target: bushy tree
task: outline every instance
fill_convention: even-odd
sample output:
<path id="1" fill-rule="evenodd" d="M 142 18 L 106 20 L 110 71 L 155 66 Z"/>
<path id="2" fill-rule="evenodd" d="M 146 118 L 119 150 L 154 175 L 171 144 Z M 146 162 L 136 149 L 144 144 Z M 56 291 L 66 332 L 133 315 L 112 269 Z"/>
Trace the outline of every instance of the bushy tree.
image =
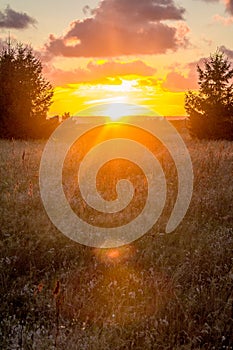
<path id="1" fill-rule="evenodd" d="M 231 80 L 233 76 L 233 68 L 227 57 L 222 52 L 218 51 L 217 52 L 204 61 L 204 70 L 198 64 L 197 69 L 199 76 L 199 90 L 197 93 L 190 91 L 185 95 L 185 107 L 186 111 L 189 116 L 189 130 L 191 135 L 199 138 L 216 139 L 224 139 L 233 140 L 233 85 Z"/>
<path id="2" fill-rule="evenodd" d="M 13 47 L 9 44 L 4 47 L 0 55 L 0 137 L 5 138 L 35 138 L 48 137 L 55 127 L 54 122 L 50 122 L 46 119 L 47 113 L 52 101 L 53 91 L 51 84 L 43 77 L 42 70 L 42 63 L 34 54 L 32 48 L 28 46 L 17 44 Z"/>

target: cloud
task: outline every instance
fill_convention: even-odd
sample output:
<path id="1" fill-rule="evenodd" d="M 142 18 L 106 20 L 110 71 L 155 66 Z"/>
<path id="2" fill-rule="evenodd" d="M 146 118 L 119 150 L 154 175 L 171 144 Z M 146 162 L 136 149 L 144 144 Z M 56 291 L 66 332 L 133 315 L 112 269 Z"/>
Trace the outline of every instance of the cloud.
<path id="1" fill-rule="evenodd" d="M 196 74 L 192 73 L 194 72 L 191 73 L 186 77 L 181 74 L 174 71 L 169 73 L 168 74 L 165 82 L 163 85 L 164 88 L 170 90 L 168 91 L 177 92 L 188 90 L 197 89 L 198 87 Z"/>
<path id="2" fill-rule="evenodd" d="M 227 55 L 230 59 L 233 59 L 233 50 L 228 49 L 224 46 L 223 45 L 220 47 L 220 51 L 221 51 Z"/>
<path id="3" fill-rule="evenodd" d="M 104 0 L 99 4 L 101 5 L 91 12 L 99 19 L 103 19 L 105 20 L 116 16 L 120 16 L 121 24 L 124 20 L 126 25 L 129 21 L 135 23 L 151 21 L 172 20 L 182 20 L 184 12 L 185 12 L 184 8 L 178 7 L 175 5 L 173 0 L 149 0 L 145 1 L 137 0 Z"/>
<path id="4" fill-rule="evenodd" d="M 25 29 L 29 27 L 30 25 L 34 25 L 38 22 L 33 18 L 28 15 L 28 14 L 21 12 L 17 12 L 14 10 L 9 7 L 8 5 L 4 11 L 0 11 L 0 28 L 19 29 Z"/>
<path id="5" fill-rule="evenodd" d="M 152 75 L 157 71 L 154 68 L 139 60 L 130 62 L 122 63 L 121 63 L 117 61 L 109 61 L 103 64 L 99 65 L 96 64 L 92 62 L 89 63 L 87 67 L 92 73 L 95 72 L 101 75 L 107 76 L 111 76 L 122 75 L 120 76 L 129 75 L 135 75 L 148 76 Z"/>
<path id="6" fill-rule="evenodd" d="M 213 16 L 214 23 L 215 22 L 217 22 L 223 24 L 224 26 L 228 26 L 232 24 L 233 22 L 233 17 L 224 17 L 217 14 Z"/>
<path id="7" fill-rule="evenodd" d="M 212 3 L 222 2 L 224 3 L 226 8 L 226 12 L 227 12 L 231 15 L 233 15 L 233 0 L 203 0 L 201 1 Z"/>
<path id="8" fill-rule="evenodd" d="M 97 8 L 92 10 L 88 7 L 83 8 L 85 13 L 89 12 L 91 16 L 83 20 L 77 20 L 72 23 L 66 35 L 57 38 L 51 34 L 46 47 L 48 55 L 72 57 L 109 57 L 126 55 L 149 54 L 159 54 L 167 52 L 168 49 L 176 51 L 180 46 L 188 44 L 184 38 L 188 31 L 183 29 L 180 33 L 173 22 L 183 20 L 185 10 L 181 7 L 176 6 L 173 0 L 149 0 L 145 1 L 139 0 L 102 0 Z M 183 37 L 177 38 L 177 31 L 179 35 L 183 33 Z M 163 23 L 169 19 L 171 23 Z M 182 44 L 182 38 L 184 39 Z"/>
<path id="9" fill-rule="evenodd" d="M 227 12 L 231 14 L 232 16 L 233 14 L 233 0 L 224 0 L 226 7 Z"/>
<path id="10" fill-rule="evenodd" d="M 198 89 L 199 85 L 198 84 L 198 80 L 197 65 L 201 65 L 200 66 L 204 63 L 205 60 L 206 59 L 202 58 L 198 61 L 189 63 L 185 68 L 186 71 L 188 68 L 188 73 L 185 75 L 179 72 L 173 71 L 169 72 L 164 83 L 163 84 L 163 88 L 170 90 L 168 91 L 177 92 L 191 90 Z"/>
<path id="11" fill-rule="evenodd" d="M 228 16 L 226 17 L 223 16 L 218 14 L 215 14 L 213 17 L 214 22 L 220 23 L 226 26 L 232 25 L 233 21 L 233 0 L 209 0 L 209 2 L 215 2 L 213 1 L 222 2 L 225 4 L 225 9 L 227 14 L 228 12 Z M 204 0 L 206 1 L 208 0 Z"/>
<path id="12" fill-rule="evenodd" d="M 66 84 L 94 82 L 99 81 L 100 83 L 117 84 L 121 84 L 121 80 L 116 76 L 136 75 L 143 76 L 151 76 L 157 71 L 152 67 L 139 60 L 130 62 L 122 63 L 118 61 L 111 61 L 106 62 L 102 64 L 98 64 L 94 62 L 90 62 L 85 69 L 78 68 L 71 71 L 66 71 L 52 67 L 51 65 L 45 65 L 44 72 L 54 85 L 58 85 L 61 86 Z"/>
<path id="13" fill-rule="evenodd" d="M 141 79 L 137 82 L 137 86 L 144 87 L 155 87 L 159 85 L 161 81 L 161 80 L 151 77 L 145 79 Z"/>

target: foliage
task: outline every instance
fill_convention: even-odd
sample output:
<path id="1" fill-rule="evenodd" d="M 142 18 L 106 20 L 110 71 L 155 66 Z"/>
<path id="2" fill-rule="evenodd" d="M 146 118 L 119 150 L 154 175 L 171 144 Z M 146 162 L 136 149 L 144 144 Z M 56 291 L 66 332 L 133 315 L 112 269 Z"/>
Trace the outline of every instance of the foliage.
<path id="1" fill-rule="evenodd" d="M 5 138 L 35 138 L 48 137 L 51 132 L 55 127 L 54 122 L 49 122 L 46 118 L 49 107 L 50 107 L 53 94 L 53 90 L 51 84 L 43 77 L 42 70 L 42 62 L 35 56 L 31 47 L 22 45 L 17 43 L 14 47 L 9 44 L 3 48 L 0 57 L 0 137 Z"/>
<path id="2" fill-rule="evenodd" d="M 62 115 L 61 120 L 62 118 L 62 121 L 69 119 L 71 116 L 70 112 L 64 112 Z"/>
<path id="3" fill-rule="evenodd" d="M 204 70 L 198 64 L 197 68 L 199 76 L 199 85 L 200 87 L 198 93 L 190 91 L 186 94 L 185 101 L 185 109 L 189 116 L 189 130 L 191 135 L 199 138 L 216 139 L 224 139 L 233 140 L 233 85 L 231 82 L 233 75 L 233 68 L 228 60 L 222 52 L 217 51 L 215 54 L 210 56 L 204 63 Z"/>

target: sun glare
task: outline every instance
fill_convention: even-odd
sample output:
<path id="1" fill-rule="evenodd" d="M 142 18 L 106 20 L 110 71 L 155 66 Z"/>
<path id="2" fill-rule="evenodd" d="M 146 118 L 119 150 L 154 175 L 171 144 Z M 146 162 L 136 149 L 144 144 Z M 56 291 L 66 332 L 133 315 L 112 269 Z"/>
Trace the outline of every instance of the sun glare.
<path id="1" fill-rule="evenodd" d="M 80 117 L 106 117 L 113 121 L 117 121 L 124 117 L 137 116 L 154 116 L 159 114 L 145 107 L 140 105 L 120 102 L 120 101 L 124 101 L 124 97 L 118 98 L 112 98 L 92 101 L 92 103 L 98 103 L 93 106 L 79 112 L 74 115 Z M 110 101 L 114 101 L 111 104 Z"/>
<path id="2" fill-rule="evenodd" d="M 124 93 L 128 93 L 137 91 L 141 90 L 137 87 L 137 80 L 127 80 L 120 78 L 121 83 L 119 84 L 99 84 L 91 86 L 90 87 L 91 90 L 104 91 L 111 92 Z"/>
<path id="3" fill-rule="evenodd" d="M 118 120 L 125 116 L 134 115 L 135 111 L 132 107 L 131 105 L 116 103 L 114 104 L 107 105 L 105 110 L 106 116 L 110 117 L 112 121 L 113 120 Z"/>

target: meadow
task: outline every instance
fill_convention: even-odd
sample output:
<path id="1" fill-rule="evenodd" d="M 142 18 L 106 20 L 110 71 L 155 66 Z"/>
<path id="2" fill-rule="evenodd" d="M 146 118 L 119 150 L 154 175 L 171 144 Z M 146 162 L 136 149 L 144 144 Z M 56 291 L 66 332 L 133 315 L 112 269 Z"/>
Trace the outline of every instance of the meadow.
<path id="1" fill-rule="evenodd" d="M 183 134 L 192 159 L 194 171 L 194 188 L 192 200 L 185 218 L 173 233 L 165 234 L 165 226 L 177 193 L 177 176 L 173 163 L 166 150 L 161 150 L 158 157 L 164 169 L 168 185 L 168 196 L 165 209 L 160 219 L 146 235 L 129 245 L 116 249 L 99 249 L 83 246 L 70 240 L 57 230 L 50 221 L 43 207 L 39 190 L 39 165 L 45 141 L 0 141 L 0 185 L 1 219 L 0 264 L 1 268 L 0 289 L 1 298 L 0 309 L 0 348 L 8 350 L 18 349 L 101 350 L 146 349 L 164 350 L 233 349 L 233 213 L 233 143 L 225 141 L 197 141 Z M 105 219 L 87 210 L 79 198 L 72 179 L 73 172 L 85 147 L 80 147 L 69 154 L 64 175 L 67 182 L 64 188 L 74 210 L 101 225 Z M 142 173 L 129 167 L 133 173 L 127 174 L 139 189 L 137 201 L 119 218 L 123 221 L 135 216 L 146 195 Z M 100 189 L 107 198 L 113 196 L 112 187 L 124 167 L 113 163 L 104 169 L 103 177 L 111 180 L 99 182 Z M 112 172 L 111 167 L 120 170 Z"/>

